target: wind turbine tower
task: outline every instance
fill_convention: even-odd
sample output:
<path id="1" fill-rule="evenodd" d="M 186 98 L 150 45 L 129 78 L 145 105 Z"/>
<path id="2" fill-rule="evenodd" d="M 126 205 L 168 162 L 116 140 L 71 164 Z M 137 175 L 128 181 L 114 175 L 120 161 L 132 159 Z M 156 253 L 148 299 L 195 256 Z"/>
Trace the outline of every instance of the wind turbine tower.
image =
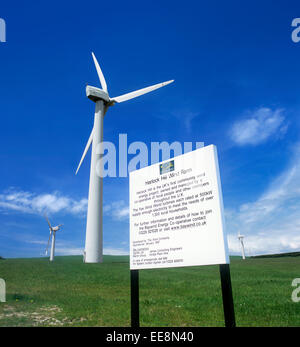
<path id="1" fill-rule="evenodd" d="M 245 256 L 244 245 L 243 238 L 244 240 L 244 235 L 241 235 L 239 231 L 238 238 L 239 240 L 241 245 L 242 255 L 242 259 L 245 260 Z"/>
<path id="2" fill-rule="evenodd" d="M 116 103 L 120 103 L 150 92 L 173 82 L 173 80 L 161 83 L 132 92 L 116 97 L 110 98 L 108 92 L 106 81 L 94 53 L 92 55 L 102 89 L 87 85 L 86 92 L 87 97 L 95 103 L 94 125 L 76 172 L 76 175 L 92 142 L 92 148 L 90 172 L 88 207 L 86 229 L 86 235 L 84 257 L 85 263 L 101 263 L 103 260 L 103 232 L 102 228 L 103 204 L 103 174 L 100 160 L 103 154 L 103 120 L 108 108 Z"/>

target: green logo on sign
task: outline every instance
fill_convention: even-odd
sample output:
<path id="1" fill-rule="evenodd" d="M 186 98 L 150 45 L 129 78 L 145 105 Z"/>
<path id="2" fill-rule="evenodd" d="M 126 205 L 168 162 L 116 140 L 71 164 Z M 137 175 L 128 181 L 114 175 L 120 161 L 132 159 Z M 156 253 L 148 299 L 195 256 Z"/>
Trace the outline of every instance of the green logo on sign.
<path id="1" fill-rule="evenodd" d="M 160 164 L 159 166 L 160 170 L 160 174 L 168 173 L 169 172 L 174 171 L 175 166 L 174 165 L 174 160 L 173 160 L 171 161 L 170 161 L 166 163 Z"/>

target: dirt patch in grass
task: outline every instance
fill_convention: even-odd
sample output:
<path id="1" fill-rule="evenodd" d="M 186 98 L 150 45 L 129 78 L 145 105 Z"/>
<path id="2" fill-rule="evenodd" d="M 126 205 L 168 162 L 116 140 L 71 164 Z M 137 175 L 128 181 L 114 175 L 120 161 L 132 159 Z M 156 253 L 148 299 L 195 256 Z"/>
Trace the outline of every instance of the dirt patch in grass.
<path id="1" fill-rule="evenodd" d="M 63 316 L 61 308 L 55 305 L 51 306 L 44 306 L 37 309 L 31 312 L 18 311 L 12 306 L 7 306 L 3 308 L 3 311 L 0 315 L 0 327 L 2 322 L 6 326 L 43 326 L 65 326 L 72 325 L 82 321 L 86 319 L 82 318 L 77 321 L 70 320 L 66 317 L 61 318 Z M 55 317 L 58 313 L 60 318 Z"/>

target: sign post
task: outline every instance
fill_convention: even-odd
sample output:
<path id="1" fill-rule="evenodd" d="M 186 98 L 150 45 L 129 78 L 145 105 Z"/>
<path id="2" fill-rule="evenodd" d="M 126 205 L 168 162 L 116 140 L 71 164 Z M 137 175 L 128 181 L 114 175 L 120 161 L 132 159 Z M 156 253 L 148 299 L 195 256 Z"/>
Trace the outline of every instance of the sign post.
<path id="1" fill-rule="evenodd" d="M 131 327 L 136 328 L 140 327 L 139 326 L 139 270 L 132 270 L 130 271 L 131 277 Z"/>
<path id="2" fill-rule="evenodd" d="M 220 272 L 221 282 L 222 293 L 223 305 L 225 322 L 225 326 L 228 327 L 235 327 L 235 318 L 234 307 L 232 291 L 231 283 L 230 270 L 229 264 L 220 264 L 219 268 Z"/>
<path id="3" fill-rule="evenodd" d="M 169 160 L 134 171 L 130 173 L 130 252 L 132 325 L 138 326 L 139 315 L 138 310 L 138 273 L 138 269 L 148 269 L 193 266 L 219 264 L 220 268 L 224 313 L 226 326 L 235 326 L 232 293 L 229 266 L 229 258 L 223 208 L 223 202 L 216 146 L 210 145 L 182 155 Z"/>

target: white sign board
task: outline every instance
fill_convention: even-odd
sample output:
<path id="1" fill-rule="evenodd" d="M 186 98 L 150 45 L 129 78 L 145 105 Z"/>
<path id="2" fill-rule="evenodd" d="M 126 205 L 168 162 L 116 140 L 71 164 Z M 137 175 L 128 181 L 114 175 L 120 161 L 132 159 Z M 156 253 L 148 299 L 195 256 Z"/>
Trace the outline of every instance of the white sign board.
<path id="1" fill-rule="evenodd" d="M 130 173 L 130 269 L 143 269 L 190 266 L 229 263 L 227 244 L 224 221 L 223 204 L 216 147 L 213 144 L 182 155 L 169 160 L 134 171 Z"/>

